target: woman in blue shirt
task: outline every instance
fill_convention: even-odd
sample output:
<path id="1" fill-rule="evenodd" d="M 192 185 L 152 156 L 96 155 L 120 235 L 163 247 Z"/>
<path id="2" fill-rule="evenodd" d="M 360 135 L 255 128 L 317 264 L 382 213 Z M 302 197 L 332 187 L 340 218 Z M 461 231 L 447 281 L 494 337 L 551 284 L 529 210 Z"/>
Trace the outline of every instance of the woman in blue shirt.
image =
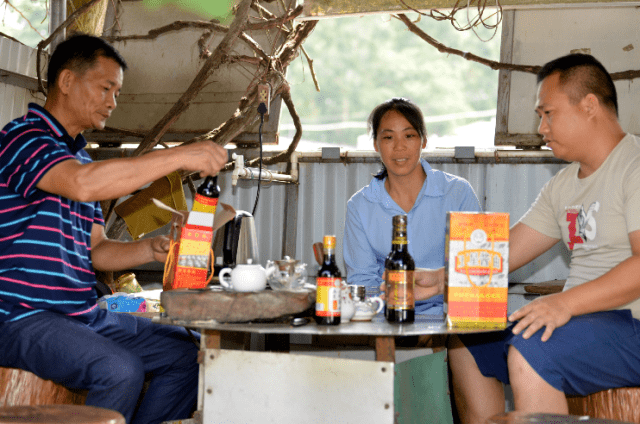
<path id="1" fill-rule="evenodd" d="M 421 110 L 407 98 L 393 98 L 377 106 L 368 118 L 368 126 L 374 142 L 374 148 L 379 153 L 383 165 L 381 171 L 372 179 L 371 183 L 352 196 L 347 205 L 343 251 L 348 284 L 363 285 L 376 289 L 381 285 L 385 259 L 391 249 L 392 227 L 392 216 L 405 213 L 408 217 L 407 233 L 410 253 L 414 259 L 417 268 L 439 268 L 444 266 L 446 215 L 448 211 L 481 211 L 478 199 L 471 185 L 464 179 L 432 168 L 421 156 L 421 152 L 426 146 L 427 141 L 425 124 Z M 443 295 L 438 295 L 426 300 L 416 302 L 416 314 L 443 314 Z"/>

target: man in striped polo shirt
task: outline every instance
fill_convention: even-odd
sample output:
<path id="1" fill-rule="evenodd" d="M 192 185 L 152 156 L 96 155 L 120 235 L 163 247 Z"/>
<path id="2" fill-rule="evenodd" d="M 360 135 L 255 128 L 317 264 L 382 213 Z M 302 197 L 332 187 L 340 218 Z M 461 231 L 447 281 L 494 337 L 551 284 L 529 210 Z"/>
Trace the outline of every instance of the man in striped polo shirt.
<path id="1" fill-rule="evenodd" d="M 106 311 L 97 307 L 95 269 L 110 271 L 124 270 L 152 261 L 165 261 L 170 240 L 163 236 L 132 242 L 123 242 L 107 239 L 99 200 L 122 197 L 159 178 L 177 170 L 200 171 L 200 176 L 215 175 L 227 161 L 226 150 L 210 141 L 155 151 L 136 158 L 124 158 L 93 162 L 83 149 L 86 143 L 81 131 L 102 128 L 114 109 L 122 84 L 126 62 L 113 47 L 97 37 L 81 35 L 69 38 L 58 46 L 50 60 L 48 70 L 48 96 L 44 107 L 30 103 L 28 113 L 6 125 L 0 133 L 0 366 L 21 368 L 71 388 L 88 390 L 87 404 L 117 410 L 124 415 L 128 423 L 156 423 L 168 420 L 188 418 L 195 405 L 198 379 L 197 348 L 184 329 L 153 324 L 147 319 Z M 138 402 L 145 376 L 151 377 L 145 396 Z"/>

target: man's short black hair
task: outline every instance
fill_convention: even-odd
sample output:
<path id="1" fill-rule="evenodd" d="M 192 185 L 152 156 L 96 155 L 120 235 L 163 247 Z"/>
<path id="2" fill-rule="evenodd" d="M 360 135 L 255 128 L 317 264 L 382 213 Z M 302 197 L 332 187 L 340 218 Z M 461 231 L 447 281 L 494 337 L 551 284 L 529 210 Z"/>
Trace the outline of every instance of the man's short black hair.
<path id="1" fill-rule="evenodd" d="M 78 34 L 70 37 L 58 45 L 50 58 L 47 73 L 47 85 L 50 90 L 54 85 L 61 71 L 65 69 L 68 69 L 78 74 L 82 74 L 87 70 L 93 66 L 100 56 L 115 60 L 121 67 L 123 71 L 127 69 L 127 65 L 124 59 L 114 47 L 104 40 L 98 37 L 82 34 Z"/>
<path id="2" fill-rule="evenodd" d="M 575 104 L 582 100 L 588 94 L 594 94 L 598 99 L 601 104 L 608 108 L 618 116 L 618 105 L 616 89 L 612 79 L 609 73 L 601 63 L 591 55 L 575 53 L 564 56 L 551 61 L 544 65 L 537 75 L 537 83 L 540 84 L 544 79 L 553 74 L 558 73 L 560 85 L 568 96 L 571 102 Z"/>

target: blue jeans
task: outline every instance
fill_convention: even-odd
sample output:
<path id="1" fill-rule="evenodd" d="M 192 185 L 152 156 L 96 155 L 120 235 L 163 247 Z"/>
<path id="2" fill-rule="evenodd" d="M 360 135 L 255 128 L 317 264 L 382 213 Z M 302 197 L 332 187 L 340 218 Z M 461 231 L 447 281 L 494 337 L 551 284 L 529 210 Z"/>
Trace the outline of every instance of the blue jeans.
<path id="1" fill-rule="evenodd" d="M 49 312 L 41 312 L 14 322 L 0 322 L 0 366 L 18 368 L 32 372 L 40 377 L 74 389 L 88 390 L 86 404 L 115 410 L 123 414 L 128 423 L 142 424 L 189 418 L 197 399 L 199 366 L 197 362 L 198 348 L 184 328 L 154 324 L 148 319 L 100 310 L 95 320 L 87 325 L 72 318 Z M 145 378 L 149 377 L 149 385 L 144 397 L 138 402 Z"/>

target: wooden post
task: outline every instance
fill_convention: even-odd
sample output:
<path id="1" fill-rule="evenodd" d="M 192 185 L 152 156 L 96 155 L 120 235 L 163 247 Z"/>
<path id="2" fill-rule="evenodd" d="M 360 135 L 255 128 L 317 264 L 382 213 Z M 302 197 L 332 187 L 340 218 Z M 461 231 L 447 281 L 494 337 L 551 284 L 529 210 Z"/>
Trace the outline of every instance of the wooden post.
<path id="1" fill-rule="evenodd" d="M 378 361 L 395 362 L 395 338 L 392 336 L 376 336 L 375 340 L 376 346 L 376 360 Z"/>
<path id="2" fill-rule="evenodd" d="M 202 349 L 221 349 L 221 332 L 217 330 L 203 329 L 205 330 L 201 333 L 204 337 L 204 341 L 201 341 Z"/>

